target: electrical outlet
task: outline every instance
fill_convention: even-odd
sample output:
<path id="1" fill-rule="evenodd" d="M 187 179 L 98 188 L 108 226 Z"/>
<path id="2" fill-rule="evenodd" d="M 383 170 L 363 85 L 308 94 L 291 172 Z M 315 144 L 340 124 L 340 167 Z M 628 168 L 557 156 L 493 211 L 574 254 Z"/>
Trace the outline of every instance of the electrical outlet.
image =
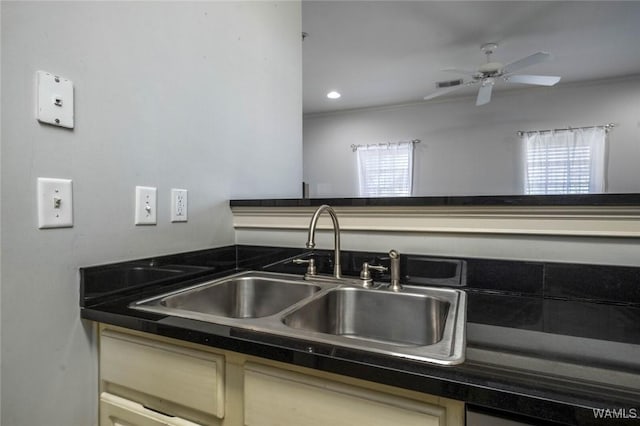
<path id="1" fill-rule="evenodd" d="M 187 222 L 187 195 L 188 191 L 184 189 L 171 189 L 171 222 Z"/>
<path id="2" fill-rule="evenodd" d="M 156 196 L 157 191 L 155 187 L 150 187 L 136 186 L 135 203 L 135 225 L 156 225 L 157 221 L 156 209 L 157 205 Z"/>

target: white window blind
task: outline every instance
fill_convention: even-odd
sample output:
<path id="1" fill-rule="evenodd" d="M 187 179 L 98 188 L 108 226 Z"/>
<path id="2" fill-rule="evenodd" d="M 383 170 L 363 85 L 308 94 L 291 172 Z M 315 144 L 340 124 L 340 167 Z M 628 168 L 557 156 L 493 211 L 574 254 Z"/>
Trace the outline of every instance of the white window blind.
<path id="1" fill-rule="evenodd" d="M 525 194 L 578 194 L 604 192 L 605 183 L 605 174 L 606 130 L 601 127 L 587 128 L 541 132 L 527 132 L 522 134 L 522 138 L 525 145 Z"/>
<path id="2" fill-rule="evenodd" d="M 357 159 L 359 182 L 359 195 L 363 197 L 404 196 L 410 196 L 412 191 L 413 159 L 413 142 L 404 143 L 396 143 L 361 146 L 357 147 Z"/>

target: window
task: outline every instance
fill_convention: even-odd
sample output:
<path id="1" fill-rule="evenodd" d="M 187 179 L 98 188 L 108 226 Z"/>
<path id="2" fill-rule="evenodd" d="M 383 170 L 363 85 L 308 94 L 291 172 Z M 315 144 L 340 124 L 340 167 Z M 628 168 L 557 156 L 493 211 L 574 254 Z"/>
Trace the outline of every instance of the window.
<path id="1" fill-rule="evenodd" d="M 413 157 L 413 142 L 408 142 L 361 146 L 357 146 L 357 158 L 359 182 L 359 195 L 363 197 L 404 196 L 410 196 L 412 191 Z"/>
<path id="2" fill-rule="evenodd" d="M 522 134 L 525 154 L 525 194 L 578 194 L 604 192 L 605 186 L 605 162 L 606 130 L 601 127 L 587 128 L 538 132 L 526 132 Z"/>

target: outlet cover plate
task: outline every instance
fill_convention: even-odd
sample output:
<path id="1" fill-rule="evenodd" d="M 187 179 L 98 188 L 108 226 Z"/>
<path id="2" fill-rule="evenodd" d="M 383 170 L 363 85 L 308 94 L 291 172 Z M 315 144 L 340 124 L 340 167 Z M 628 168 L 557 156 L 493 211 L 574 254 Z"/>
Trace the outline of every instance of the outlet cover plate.
<path id="1" fill-rule="evenodd" d="M 156 197 L 157 191 L 155 187 L 136 186 L 135 197 L 135 225 L 156 225 L 157 221 L 157 199 Z"/>
<path id="2" fill-rule="evenodd" d="M 74 90 L 72 81 L 62 77 L 43 71 L 37 71 L 37 117 L 38 121 L 56 126 L 68 128 L 74 128 Z"/>
<path id="3" fill-rule="evenodd" d="M 73 227 L 73 208 L 72 185 L 72 180 L 68 179 L 42 178 L 37 178 L 37 197 L 38 225 L 39 229 Z"/>
<path id="4" fill-rule="evenodd" d="M 187 197 L 188 191 L 184 189 L 171 189 L 171 222 L 187 222 L 187 213 L 188 201 Z"/>

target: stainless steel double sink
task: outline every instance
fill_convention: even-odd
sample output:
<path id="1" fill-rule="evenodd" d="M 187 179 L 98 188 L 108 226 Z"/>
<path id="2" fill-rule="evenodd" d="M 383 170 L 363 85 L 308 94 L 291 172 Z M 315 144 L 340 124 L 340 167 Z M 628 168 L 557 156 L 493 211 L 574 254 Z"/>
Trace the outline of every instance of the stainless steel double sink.
<path id="1" fill-rule="evenodd" d="M 193 319 L 343 347 L 443 365 L 455 365 L 465 360 L 466 295 L 463 291 L 443 288 L 405 286 L 403 292 L 394 292 L 384 289 L 369 289 L 347 284 L 342 281 L 305 280 L 297 275 L 248 271 L 139 301 L 129 305 L 134 309 Z"/>

